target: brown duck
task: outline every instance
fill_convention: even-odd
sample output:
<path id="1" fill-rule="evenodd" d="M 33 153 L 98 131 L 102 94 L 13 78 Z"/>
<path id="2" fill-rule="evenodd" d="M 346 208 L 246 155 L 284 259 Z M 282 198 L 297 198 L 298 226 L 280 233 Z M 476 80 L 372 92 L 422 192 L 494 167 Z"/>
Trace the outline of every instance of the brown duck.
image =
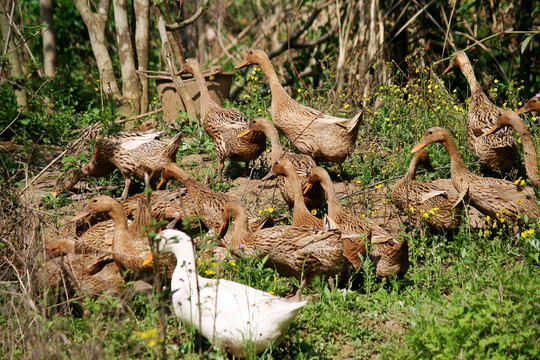
<path id="1" fill-rule="evenodd" d="M 84 230 L 78 229 L 76 239 L 62 239 L 56 244 L 48 245 L 48 251 L 52 253 L 58 253 L 62 254 L 69 253 L 80 253 L 84 254 L 91 253 L 111 253 L 112 251 L 115 226 L 114 220 L 111 220 L 107 213 L 95 212 L 89 212 L 84 209 L 70 221 L 74 222 L 86 217 L 92 225 L 88 229 Z M 148 219 L 144 218 L 144 211 L 138 211 L 144 207 L 140 199 L 134 219 L 128 226 L 128 231 L 131 237 L 138 237 L 143 235 L 142 227 L 149 224 Z M 109 219 L 95 223 L 95 219 L 91 215 L 96 215 L 101 218 L 104 216 Z"/>
<path id="2" fill-rule="evenodd" d="M 537 95 L 533 97 L 526 102 L 523 107 L 522 107 L 515 112 L 519 115 L 521 115 L 524 113 L 531 111 L 540 112 L 540 94 L 535 94 Z"/>
<path id="3" fill-rule="evenodd" d="M 107 213 L 113 219 L 114 225 L 114 230 L 112 244 L 112 257 L 118 266 L 123 270 L 133 270 L 136 279 L 150 279 L 153 277 L 154 269 L 152 264 L 143 264 L 143 261 L 148 257 L 151 252 L 149 239 L 138 234 L 134 234 L 129 231 L 126 214 L 123 208 L 119 202 L 107 196 L 101 196 L 91 199 L 83 209 L 72 221 L 76 221 L 91 214 L 102 212 Z M 167 262 L 166 258 L 160 258 L 159 262 L 163 272 Z M 176 264 L 172 264 L 166 271 L 169 279 Z"/>
<path id="4" fill-rule="evenodd" d="M 525 187 L 502 179 L 483 177 L 473 174 L 467 169 L 455 143 L 447 131 L 439 127 L 432 127 L 426 131 L 420 142 L 413 148 L 411 152 L 415 152 L 430 144 L 438 142 L 443 145 L 449 154 L 451 167 L 451 178 L 453 186 L 460 192 L 466 190 L 471 204 L 481 212 L 494 218 L 503 217 L 508 219 L 513 222 L 518 221 L 522 215 L 526 215 L 531 219 L 535 219 L 540 216 L 536 196 L 532 187 Z"/>
<path id="5" fill-rule="evenodd" d="M 125 180 L 125 184 L 121 199 L 127 198 L 132 176 L 139 180 L 144 181 L 145 174 L 149 174 L 150 182 L 158 179 L 165 164 L 176 160 L 176 154 L 182 139 L 182 132 L 166 142 L 157 140 L 160 134 L 131 133 L 127 132 L 104 137 L 96 143 L 93 156 L 90 162 L 74 172 L 61 186 L 62 190 L 67 190 L 74 186 L 82 177 L 87 176 L 100 177 L 108 175 L 116 168 L 121 172 Z"/>
<path id="6" fill-rule="evenodd" d="M 467 80 L 471 90 L 471 100 L 468 113 L 467 131 L 469 145 L 475 157 L 482 160 L 488 167 L 494 170 L 505 170 L 511 168 L 515 163 L 518 158 L 517 145 L 515 140 L 509 133 L 507 129 L 500 132 L 497 135 L 481 136 L 492 127 L 503 110 L 492 103 L 482 90 L 476 78 L 471 64 L 467 55 L 463 52 L 459 52 L 456 56 L 454 62 L 445 70 L 443 74 L 455 69 L 459 68 Z"/>
<path id="7" fill-rule="evenodd" d="M 245 162 L 247 172 L 249 161 L 256 159 L 266 148 L 266 142 L 263 134 L 253 133 L 240 138 L 236 136 L 247 127 L 247 119 L 242 112 L 235 108 L 223 108 L 216 103 L 210 97 L 204 76 L 196 59 L 191 58 L 185 60 L 183 72 L 188 72 L 192 74 L 198 85 L 200 92 L 201 116 L 201 120 L 203 128 L 212 138 L 214 142 L 219 164 L 218 171 L 218 181 L 222 181 L 222 173 L 225 159 L 230 159 L 234 161 L 238 161 Z"/>
<path id="8" fill-rule="evenodd" d="M 227 203 L 224 207 L 219 235 L 224 246 L 228 247 L 234 255 L 262 258 L 268 255 L 269 263 L 277 268 L 279 273 L 285 276 L 293 276 L 302 282 L 297 294 L 298 299 L 304 286 L 309 283 L 316 274 L 335 274 L 341 270 L 343 265 L 343 242 L 341 238 L 341 233 L 337 230 L 325 230 L 285 225 L 268 228 L 253 232 L 249 231 L 246 210 L 237 204 Z M 231 228 L 227 235 L 227 228 Z"/>
<path id="9" fill-rule="evenodd" d="M 113 261 L 110 255 L 78 254 L 70 254 L 49 260 L 45 263 L 46 269 L 46 281 L 49 287 L 61 287 L 65 284 L 68 292 L 72 294 L 79 293 L 89 294 L 95 296 L 103 295 L 103 292 L 113 296 L 117 295 L 121 287 L 124 283 L 119 267 Z"/>
<path id="10" fill-rule="evenodd" d="M 358 114 L 351 119 L 347 119 L 331 116 L 314 109 L 298 103 L 290 97 L 280 83 L 270 60 L 264 50 L 250 50 L 243 62 L 237 65 L 234 69 L 239 69 L 252 64 L 258 65 L 265 74 L 270 84 L 272 98 L 271 109 L 272 120 L 279 131 L 297 147 L 299 151 L 312 157 L 318 162 L 341 162 L 354 151 L 362 112 Z"/>
<path id="11" fill-rule="evenodd" d="M 371 219 L 358 217 L 343 210 L 338 202 L 336 195 L 334 186 L 327 171 L 320 167 L 316 167 L 311 170 L 308 180 L 310 184 L 320 183 L 325 191 L 328 202 L 328 215 L 335 223 L 338 229 L 345 234 L 355 234 L 359 235 L 352 241 L 351 237 L 344 239 L 344 248 L 343 253 L 354 269 L 358 270 L 362 265 L 359 255 L 366 256 L 366 248 L 369 243 L 374 244 L 369 257 L 374 262 L 376 275 L 381 278 L 396 275 L 400 276 L 405 275 L 409 267 L 408 254 L 408 245 L 406 239 L 400 243 L 384 229 L 376 224 Z"/>
<path id="12" fill-rule="evenodd" d="M 392 191 L 391 202 L 401 210 L 407 212 L 417 225 L 424 221 L 431 229 L 438 231 L 447 232 L 460 225 L 461 220 L 461 215 L 464 204 L 461 197 L 453 187 L 447 188 L 436 182 L 420 182 L 415 180 L 417 168 L 421 165 L 427 170 L 431 172 L 435 171 L 430 162 L 429 153 L 426 149 L 421 149 L 415 153 L 411 161 L 407 172 L 403 178 L 395 184 Z"/>
<path id="13" fill-rule="evenodd" d="M 525 167 L 532 185 L 537 188 L 539 184 L 538 165 L 538 159 L 535 146 L 530 133 L 529 129 L 517 113 L 506 109 L 497 120 L 494 125 L 484 136 L 487 136 L 498 131 L 503 128 L 510 126 L 518 133 L 521 139 L 523 150 Z"/>
<path id="14" fill-rule="evenodd" d="M 271 145 L 271 154 L 272 164 L 281 159 L 286 159 L 294 166 L 302 184 L 302 189 L 304 189 L 307 183 L 307 176 L 310 170 L 316 166 L 316 162 L 309 155 L 301 154 L 296 154 L 290 151 L 285 150 L 281 144 L 279 138 L 277 131 L 270 121 L 262 117 L 258 117 L 250 122 L 247 128 L 237 136 L 242 137 L 252 132 L 256 132 L 263 133 L 266 137 L 270 139 Z M 320 185 L 315 185 L 308 191 L 304 193 L 304 201 L 309 209 L 320 208 L 324 203 L 324 193 Z M 278 186 L 283 197 L 290 209 L 294 204 L 294 193 L 291 186 L 288 182 L 286 177 L 280 176 L 278 179 Z M 272 171 L 265 178 L 272 176 Z"/>
<path id="15" fill-rule="evenodd" d="M 184 202 L 190 204 L 194 214 L 199 217 L 206 227 L 215 235 L 218 231 L 222 222 L 222 214 L 225 203 L 234 203 L 240 206 L 244 206 L 241 201 L 227 194 L 213 191 L 207 187 L 200 184 L 175 163 L 169 163 L 164 168 L 162 174 L 162 178 L 158 188 L 171 179 L 175 179 L 183 183 L 188 191 Z M 255 214 L 248 212 L 250 227 L 253 231 L 261 227 L 272 226 L 271 218 L 260 219 Z"/>

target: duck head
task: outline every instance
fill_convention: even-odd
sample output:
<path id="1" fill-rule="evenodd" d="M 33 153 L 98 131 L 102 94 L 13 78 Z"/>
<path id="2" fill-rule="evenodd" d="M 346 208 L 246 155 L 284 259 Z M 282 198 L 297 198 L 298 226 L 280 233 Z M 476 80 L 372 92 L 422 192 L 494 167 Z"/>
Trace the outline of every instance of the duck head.
<path id="1" fill-rule="evenodd" d="M 265 50 L 257 49 L 253 49 L 248 51 L 248 53 L 243 61 L 234 68 L 236 70 L 240 69 L 253 64 L 260 65 L 262 62 L 270 60 L 269 59 L 267 55 L 264 51 Z"/>
<path id="2" fill-rule="evenodd" d="M 69 221 L 74 222 L 86 217 L 102 212 L 109 212 L 115 208 L 121 205 L 117 201 L 112 198 L 108 196 L 100 196 L 94 198 L 90 200 L 80 213 Z"/>
<path id="3" fill-rule="evenodd" d="M 536 96 L 528 100 L 523 107 L 522 107 L 515 112 L 519 115 L 529 111 L 533 111 L 540 112 L 540 93 L 535 95 Z"/>
<path id="4" fill-rule="evenodd" d="M 185 59 L 183 69 L 179 70 L 176 74 L 177 76 L 185 73 L 189 73 L 193 74 L 195 70 L 196 71 L 200 71 L 200 65 L 197 59 L 193 58 L 187 58 L 189 59 Z"/>
<path id="5" fill-rule="evenodd" d="M 411 151 L 412 154 L 418 151 L 428 145 L 437 142 L 443 142 L 450 137 L 449 133 L 445 130 L 439 127 L 432 127 L 425 132 L 421 140 Z"/>
<path id="6" fill-rule="evenodd" d="M 460 52 L 456 54 L 455 58 L 452 62 L 446 69 L 443 73 L 443 75 L 458 68 L 460 69 L 466 64 L 470 63 L 470 61 L 466 54 L 464 52 Z"/>
<path id="7" fill-rule="evenodd" d="M 484 136 L 487 136 L 494 133 L 503 128 L 507 126 L 513 126 L 513 124 L 519 124 L 524 122 L 521 119 L 518 114 L 513 111 L 507 110 L 502 113 L 497 119 L 494 124 L 492 128 L 485 133 Z"/>
<path id="8" fill-rule="evenodd" d="M 249 122 L 248 127 L 236 136 L 239 138 L 243 137 L 251 132 L 259 132 L 263 133 L 266 127 L 270 124 L 268 120 L 265 118 L 261 117 L 257 117 Z"/>
<path id="9" fill-rule="evenodd" d="M 418 164 L 415 166 L 422 165 L 426 170 L 430 172 L 434 172 L 436 171 L 433 167 L 430 160 L 429 151 L 426 149 L 421 149 L 416 152 L 415 152 L 412 161 L 411 159 L 411 163 Z"/>
<path id="10" fill-rule="evenodd" d="M 172 162 L 167 164 L 163 167 L 161 175 L 161 179 L 157 187 L 158 190 L 171 179 L 176 179 L 183 182 L 191 177 L 179 166 L 176 163 Z"/>

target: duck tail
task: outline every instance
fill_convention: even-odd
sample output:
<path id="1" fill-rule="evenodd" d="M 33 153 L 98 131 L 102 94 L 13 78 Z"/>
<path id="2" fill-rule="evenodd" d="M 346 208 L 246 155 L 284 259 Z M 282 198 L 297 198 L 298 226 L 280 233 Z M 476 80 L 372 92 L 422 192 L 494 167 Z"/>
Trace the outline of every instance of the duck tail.
<path id="1" fill-rule="evenodd" d="M 183 134 L 184 133 L 180 132 L 168 141 L 168 152 L 171 158 L 176 155 L 177 152 L 181 144 L 183 136 Z"/>
<path id="2" fill-rule="evenodd" d="M 349 121 L 347 125 L 347 132 L 350 133 L 357 130 L 359 125 L 360 125 L 361 121 L 363 118 L 363 114 L 364 110 L 362 110 Z"/>

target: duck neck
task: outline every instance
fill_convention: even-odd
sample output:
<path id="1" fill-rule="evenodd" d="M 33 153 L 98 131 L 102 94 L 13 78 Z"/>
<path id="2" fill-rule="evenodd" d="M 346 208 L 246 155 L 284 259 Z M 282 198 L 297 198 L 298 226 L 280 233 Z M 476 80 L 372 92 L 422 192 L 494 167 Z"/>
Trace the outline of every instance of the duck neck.
<path id="1" fill-rule="evenodd" d="M 235 219 L 230 224 L 233 228 L 229 238 L 229 245 L 233 251 L 238 252 L 242 245 L 246 246 L 250 244 L 250 237 L 251 235 L 249 231 L 247 213 L 244 211 L 235 211 Z"/>
<path id="2" fill-rule="evenodd" d="M 328 206 L 328 214 L 334 221 L 338 221 L 340 217 L 340 214 L 343 210 L 338 202 L 334 186 L 330 178 L 325 179 L 321 179 L 320 183 L 325 192 L 327 198 Z"/>
<path id="3" fill-rule="evenodd" d="M 300 180 L 295 170 L 291 170 L 286 176 L 286 178 L 292 188 L 294 192 L 294 197 L 293 220 L 293 225 L 302 225 L 303 222 L 302 219 L 309 218 L 315 218 L 308 209 L 305 203 Z"/>
<path id="4" fill-rule="evenodd" d="M 403 179 L 405 182 L 409 182 L 414 180 L 416 176 L 416 172 L 418 167 L 418 161 L 417 163 L 416 159 L 413 159 L 410 164 L 408 168 L 408 170 Z"/>
<path id="5" fill-rule="evenodd" d="M 531 182 L 534 187 L 538 188 L 539 183 L 538 164 L 538 160 L 535 146 L 528 128 L 521 120 L 512 123 L 512 126 L 516 132 L 520 135 L 521 140 L 524 154 L 524 161 L 526 170 Z"/>
<path id="6" fill-rule="evenodd" d="M 210 97 L 209 93 L 204 76 L 200 68 L 196 68 L 198 69 L 193 69 L 192 74 L 199 88 L 200 94 L 201 113 L 201 117 L 204 117 L 207 112 L 212 107 L 217 105 Z"/>
<path id="7" fill-rule="evenodd" d="M 469 61 L 466 62 L 462 64 L 461 64 L 460 68 L 463 74 L 466 78 L 471 90 L 471 94 L 476 94 L 483 93 L 482 89 L 481 89 L 480 85 L 475 76 L 472 66 Z"/>
<path id="8" fill-rule="evenodd" d="M 109 212 L 109 214 L 113 220 L 115 225 L 112 244 L 112 249 L 114 253 L 119 253 L 126 252 L 126 249 L 131 249 L 131 244 L 127 221 L 127 217 L 125 212 L 121 205 L 116 202 L 113 207 Z"/>
<path id="9" fill-rule="evenodd" d="M 270 85 L 272 98 L 277 98 L 286 99 L 290 98 L 290 97 L 285 90 L 281 84 L 275 71 L 269 59 L 264 60 L 259 66 L 266 76 L 268 80 Z M 275 101 L 272 101 L 272 105 L 274 105 Z"/>
<path id="10" fill-rule="evenodd" d="M 185 185 L 188 192 L 192 189 L 197 189 L 200 187 L 199 186 L 198 182 L 194 179 L 186 172 L 181 168 L 179 166 L 175 166 L 171 171 L 171 173 L 172 177 L 181 182 Z"/>
<path id="11" fill-rule="evenodd" d="M 264 134 L 270 139 L 271 145 L 271 150 L 272 164 L 276 162 L 283 151 L 284 150 L 280 142 L 279 136 L 276 129 L 269 123 L 264 126 Z"/>
<path id="12" fill-rule="evenodd" d="M 197 283 L 196 278 L 197 274 L 195 253 L 192 244 L 188 245 L 193 248 L 189 249 L 186 246 L 182 246 L 179 244 L 173 244 L 171 250 L 177 258 L 177 264 L 172 276 L 171 283 L 171 292 L 182 288 L 182 285 L 192 287 L 190 288 L 195 288 Z"/>
<path id="13" fill-rule="evenodd" d="M 462 191 L 467 184 L 469 179 L 472 175 L 467 168 L 453 139 L 449 135 L 442 143 L 448 153 L 450 158 L 451 176 L 452 181 L 453 185 L 458 191 Z"/>

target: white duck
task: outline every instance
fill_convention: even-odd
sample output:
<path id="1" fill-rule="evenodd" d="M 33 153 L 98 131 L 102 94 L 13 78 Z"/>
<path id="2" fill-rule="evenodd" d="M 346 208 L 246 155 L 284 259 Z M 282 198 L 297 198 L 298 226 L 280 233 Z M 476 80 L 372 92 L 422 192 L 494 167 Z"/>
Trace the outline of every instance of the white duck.
<path id="1" fill-rule="evenodd" d="M 231 281 L 222 279 L 208 279 L 197 275 L 195 254 L 193 245 L 190 237 L 181 231 L 171 229 L 160 232 L 155 239 L 159 241 L 158 251 L 170 251 L 177 257 L 177 265 L 174 271 L 171 282 L 172 300 L 176 314 L 184 324 L 195 328 L 215 345 L 236 357 L 244 357 L 260 353 L 270 346 L 276 346 L 281 342 L 290 323 L 302 307 L 306 305 L 306 301 L 298 302 L 278 297 L 257 289 Z"/>

